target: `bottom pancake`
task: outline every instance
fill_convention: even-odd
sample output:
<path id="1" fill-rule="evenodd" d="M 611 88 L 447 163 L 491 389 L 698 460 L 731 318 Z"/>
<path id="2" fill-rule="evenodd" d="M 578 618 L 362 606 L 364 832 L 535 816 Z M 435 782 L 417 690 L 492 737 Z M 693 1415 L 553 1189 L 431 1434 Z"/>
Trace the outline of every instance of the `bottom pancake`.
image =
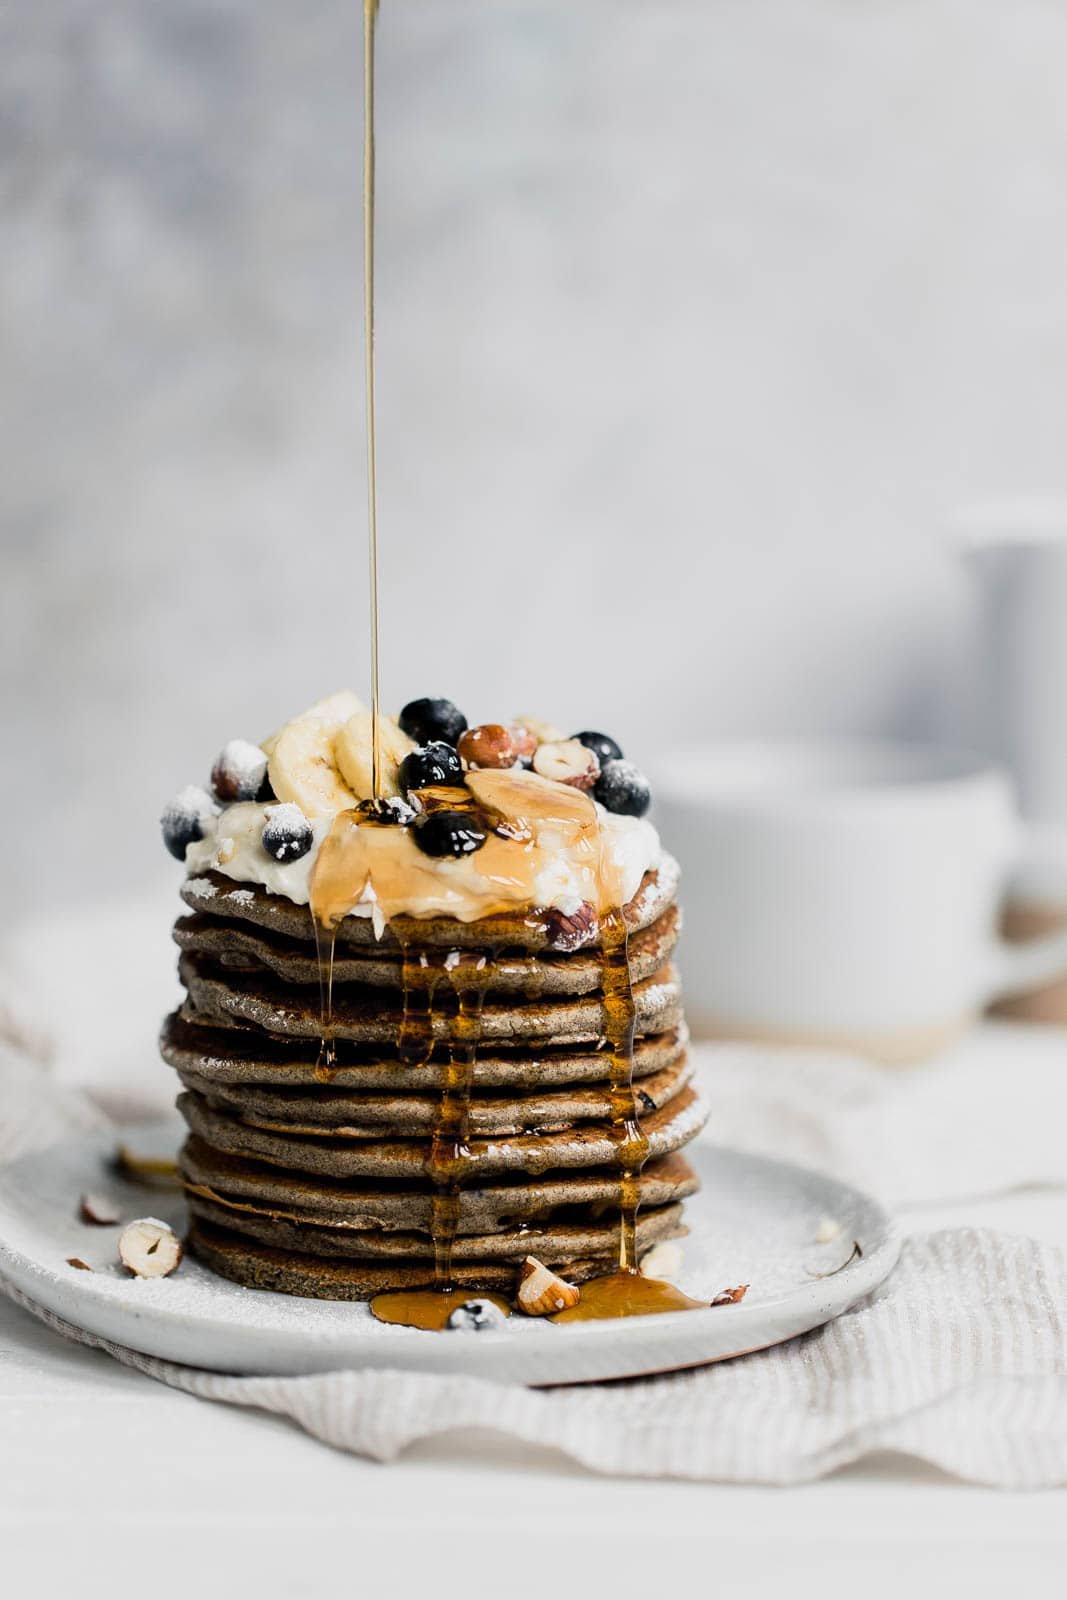
<path id="1" fill-rule="evenodd" d="M 370 1299 L 380 1293 L 400 1289 L 430 1288 L 434 1286 L 434 1261 L 377 1262 L 339 1259 L 276 1249 L 253 1241 L 194 1217 L 186 1240 L 192 1253 L 211 1270 L 242 1286 L 305 1297 L 353 1301 Z M 518 1264 L 514 1262 L 456 1260 L 449 1278 L 454 1287 L 476 1291 L 497 1291 L 510 1296 L 517 1287 Z M 581 1283 L 612 1270 L 616 1264 L 614 1254 L 555 1261 L 554 1269 L 572 1283 Z M 676 1225 L 674 1235 L 685 1231 Z"/>
<path id="2" fill-rule="evenodd" d="M 286 1252 L 338 1258 L 346 1261 L 383 1263 L 434 1262 L 434 1245 L 429 1233 L 407 1233 L 372 1230 L 333 1229 L 283 1218 L 234 1209 L 195 1195 L 188 1197 L 191 1217 Z M 461 1235 L 453 1241 L 450 1254 L 453 1265 L 463 1262 L 520 1262 L 531 1253 L 549 1265 L 584 1257 L 609 1259 L 618 1251 L 619 1227 L 617 1214 L 596 1221 L 530 1224 L 521 1229 L 485 1235 Z M 637 1248 L 642 1252 L 660 1240 L 676 1236 L 681 1230 L 681 1205 L 669 1205 L 640 1213 L 636 1226 Z"/>

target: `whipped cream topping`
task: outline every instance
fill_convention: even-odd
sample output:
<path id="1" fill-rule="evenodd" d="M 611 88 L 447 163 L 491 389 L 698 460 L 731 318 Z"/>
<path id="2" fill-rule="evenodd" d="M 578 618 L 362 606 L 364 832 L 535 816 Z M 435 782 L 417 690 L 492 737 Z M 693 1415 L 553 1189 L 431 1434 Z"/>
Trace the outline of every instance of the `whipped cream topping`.
<path id="1" fill-rule="evenodd" d="M 267 811 L 274 802 L 243 802 L 226 807 L 217 817 L 204 819 L 204 837 L 186 847 L 185 866 L 191 876 L 214 870 L 239 883 L 256 884 L 299 905 L 310 903 L 312 874 L 321 849 L 334 824 L 332 815 L 311 819 L 313 842 L 310 851 L 297 861 L 277 862 L 262 848 L 261 836 Z M 429 860 L 409 840 L 412 858 L 410 884 L 399 901 L 393 895 L 389 914 L 416 918 L 443 915 L 470 922 L 487 913 L 486 873 L 477 856 Z M 585 900 L 597 903 L 597 868 L 587 852 L 573 847 L 548 824 L 534 831 L 533 845 L 538 867 L 526 885 L 525 905 L 555 909 L 572 916 Z M 634 896 L 646 871 L 654 865 L 661 851 L 657 831 L 649 820 L 615 814 L 595 805 L 600 832 L 600 877 L 609 874 L 623 903 Z M 348 913 L 373 917 L 380 932 L 385 920 L 371 881 L 367 880 Z"/>

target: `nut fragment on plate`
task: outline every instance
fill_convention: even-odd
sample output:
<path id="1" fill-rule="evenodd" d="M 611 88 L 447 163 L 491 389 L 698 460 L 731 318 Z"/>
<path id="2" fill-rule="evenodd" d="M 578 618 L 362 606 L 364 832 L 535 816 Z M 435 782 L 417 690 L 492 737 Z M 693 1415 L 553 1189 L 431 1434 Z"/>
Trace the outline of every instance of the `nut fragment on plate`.
<path id="1" fill-rule="evenodd" d="M 536 1257 L 528 1256 L 522 1264 L 518 1294 L 518 1306 L 526 1315 L 537 1316 L 549 1315 L 577 1305 L 580 1299 L 580 1291 L 577 1287 L 564 1281 Z"/>
<path id="2" fill-rule="evenodd" d="M 184 1254 L 181 1242 L 168 1224 L 156 1218 L 146 1217 L 130 1222 L 123 1231 L 119 1240 L 119 1254 L 122 1264 L 136 1277 L 153 1278 L 168 1276 L 180 1263 Z"/>
<path id="3" fill-rule="evenodd" d="M 67 1264 L 74 1269 L 84 1271 L 91 1271 L 93 1270 L 88 1263 L 79 1257 L 71 1257 L 67 1259 Z"/>
<path id="4" fill-rule="evenodd" d="M 749 1287 L 748 1283 L 740 1286 L 725 1289 L 711 1299 L 710 1306 L 715 1307 L 739 1303 L 745 1296 Z"/>
<path id="5" fill-rule="evenodd" d="M 101 1226 L 116 1225 L 120 1221 L 121 1210 L 117 1203 L 107 1196 L 97 1192 L 86 1192 L 81 1197 L 79 1205 L 79 1218 L 84 1223 Z"/>
<path id="6" fill-rule="evenodd" d="M 533 755 L 533 770 L 540 776 L 586 792 L 593 788 L 600 774 L 600 765 L 595 753 L 576 739 L 541 743 Z"/>

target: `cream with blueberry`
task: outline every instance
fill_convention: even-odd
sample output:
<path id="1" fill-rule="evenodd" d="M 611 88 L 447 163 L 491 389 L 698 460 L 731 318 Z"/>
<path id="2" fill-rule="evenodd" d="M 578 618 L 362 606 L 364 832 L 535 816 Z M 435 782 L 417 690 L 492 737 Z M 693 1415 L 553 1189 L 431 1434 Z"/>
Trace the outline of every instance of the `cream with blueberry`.
<path id="1" fill-rule="evenodd" d="M 187 786 L 161 818 L 165 843 L 193 876 L 213 871 L 312 907 L 327 928 L 349 914 L 372 917 L 379 929 L 392 917 L 450 916 L 468 922 L 503 911 L 535 907 L 573 917 L 585 905 L 598 915 L 631 899 L 661 853 L 657 833 L 645 815 L 651 802 L 648 783 L 611 737 L 588 729 L 568 737 L 539 719 L 473 726 L 449 699 L 416 699 L 395 718 L 383 718 L 379 729 L 382 793 L 373 799 L 372 715 L 347 690 L 317 703 L 259 745 L 233 739 L 221 752 L 211 772 L 211 791 Z"/>

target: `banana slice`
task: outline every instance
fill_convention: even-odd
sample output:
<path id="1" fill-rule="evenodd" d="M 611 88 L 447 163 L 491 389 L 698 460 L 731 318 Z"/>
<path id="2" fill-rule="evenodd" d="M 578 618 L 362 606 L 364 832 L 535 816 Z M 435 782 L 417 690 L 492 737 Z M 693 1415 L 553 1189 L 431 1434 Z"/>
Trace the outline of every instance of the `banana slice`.
<path id="1" fill-rule="evenodd" d="M 295 723 L 316 720 L 336 729 L 354 715 L 365 709 L 362 701 L 351 690 L 342 690 L 320 700 L 261 742 L 260 747 L 268 756 L 272 755 L 282 734 Z"/>
<path id="2" fill-rule="evenodd" d="M 309 819 L 334 814 L 357 804 L 357 796 L 346 784 L 334 761 L 333 748 L 336 726 L 325 720 L 304 716 L 289 723 L 275 736 L 269 753 L 268 772 L 273 791 L 279 802 L 293 802 Z"/>
<path id="3" fill-rule="evenodd" d="M 346 721 L 336 733 L 333 748 L 334 758 L 343 778 L 360 798 L 372 798 L 373 791 L 372 713 L 361 709 Z M 381 793 L 386 797 L 399 795 L 398 769 L 401 761 L 415 746 L 413 741 L 402 732 L 394 718 L 383 715 L 380 719 Z"/>

